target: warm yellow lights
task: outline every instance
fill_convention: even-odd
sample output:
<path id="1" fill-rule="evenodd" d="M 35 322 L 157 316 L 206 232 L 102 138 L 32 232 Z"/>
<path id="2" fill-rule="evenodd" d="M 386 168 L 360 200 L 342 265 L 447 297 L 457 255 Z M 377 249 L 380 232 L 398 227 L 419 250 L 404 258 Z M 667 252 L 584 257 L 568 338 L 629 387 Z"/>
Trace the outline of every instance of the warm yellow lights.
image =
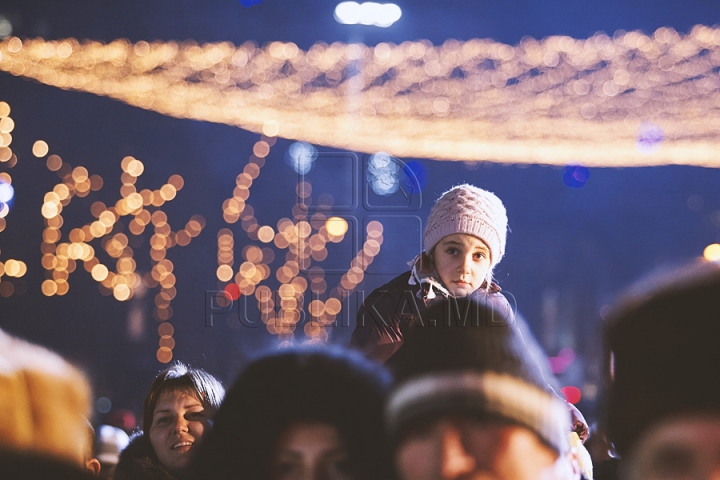
<path id="1" fill-rule="evenodd" d="M 342 237 L 346 233 L 348 229 L 348 225 L 346 220 L 342 218 L 338 217 L 329 217 L 326 222 L 325 227 L 330 235 L 337 237 Z"/>
<path id="2" fill-rule="evenodd" d="M 720 88 L 715 80 L 720 61 L 720 29 L 697 25 L 685 36 L 665 26 L 648 35 L 638 32 L 595 35 L 589 38 L 551 37 L 541 40 L 526 38 L 515 46 L 479 39 L 433 45 L 428 42 L 381 43 L 373 47 L 358 44 L 318 43 L 305 52 L 292 43 L 273 42 L 261 49 L 249 42 L 238 47 L 227 43 L 207 44 L 116 40 L 108 44 L 70 39 L 58 41 L 24 40 L 12 36 L 0 42 L 0 69 L 54 86 L 109 96 L 166 115 L 235 125 L 265 135 L 252 149 L 256 162 L 265 158 L 271 144 L 265 139 L 280 136 L 353 151 L 372 152 L 385 151 L 394 156 L 565 165 L 571 160 L 589 166 L 614 166 L 680 164 L 717 166 L 720 143 Z M 645 149 L 641 122 L 651 122 L 662 130 L 658 148 Z M 238 188 L 248 190 L 255 171 L 247 171 L 248 177 L 238 180 Z M 241 220 L 237 214 L 225 211 L 228 224 Z M 141 163 L 124 170 L 133 175 L 141 174 Z M 162 195 L 151 204 L 159 206 Z M 0 114 L 10 109 L 0 106 Z"/>
<path id="3" fill-rule="evenodd" d="M 39 140 L 33 144 L 32 151 L 33 155 L 39 158 L 41 158 L 48 154 L 49 148 L 48 144 L 45 141 Z"/>
<path id="4" fill-rule="evenodd" d="M 716 262 L 720 261 L 720 244 L 715 243 L 707 246 L 704 250 L 703 255 L 706 260 Z"/>

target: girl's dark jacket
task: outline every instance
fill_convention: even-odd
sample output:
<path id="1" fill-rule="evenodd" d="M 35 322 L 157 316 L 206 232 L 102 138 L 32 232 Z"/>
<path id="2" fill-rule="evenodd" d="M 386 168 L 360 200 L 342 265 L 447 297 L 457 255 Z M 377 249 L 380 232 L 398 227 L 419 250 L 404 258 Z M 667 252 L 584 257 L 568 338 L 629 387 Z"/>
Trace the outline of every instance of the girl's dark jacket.
<path id="1" fill-rule="evenodd" d="M 350 347 L 361 351 L 368 357 L 384 364 L 403 346 L 405 336 L 410 329 L 427 326 L 432 327 L 438 326 L 444 319 L 432 319 L 427 317 L 428 308 L 435 303 L 452 297 L 437 279 L 437 274 L 432 267 L 424 267 L 432 264 L 424 254 L 412 262 L 413 268 L 372 292 L 363 303 L 358 313 L 357 324 L 350 341 Z M 497 284 L 491 283 L 489 287 L 484 284 L 470 295 L 479 299 L 500 314 L 498 320 L 511 325 L 515 323 L 515 312 Z M 581 412 L 571 404 L 568 405 L 572 418 L 573 429 L 584 442 L 589 436 L 589 428 Z"/>
<path id="2" fill-rule="evenodd" d="M 438 279 L 433 267 L 421 267 L 432 265 L 424 254 L 413 261 L 413 268 L 373 291 L 363 303 L 358 313 L 357 324 L 350 341 L 350 347 L 362 351 L 366 356 L 384 364 L 403 345 L 405 336 L 409 330 L 421 326 L 432 327 L 443 319 L 427 319 L 428 308 L 435 303 L 452 297 Z M 471 294 L 490 306 L 494 310 L 503 315 L 499 316 L 514 324 L 514 313 L 508 301 L 497 284 L 492 283 L 489 288 L 484 284 Z"/>
<path id="3" fill-rule="evenodd" d="M 148 438 L 141 432 L 134 434 L 128 446 L 121 452 L 114 476 L 114 480 L 180 480 L 186 478 L 176 475 L 162 465 L 157 458 Z"/>

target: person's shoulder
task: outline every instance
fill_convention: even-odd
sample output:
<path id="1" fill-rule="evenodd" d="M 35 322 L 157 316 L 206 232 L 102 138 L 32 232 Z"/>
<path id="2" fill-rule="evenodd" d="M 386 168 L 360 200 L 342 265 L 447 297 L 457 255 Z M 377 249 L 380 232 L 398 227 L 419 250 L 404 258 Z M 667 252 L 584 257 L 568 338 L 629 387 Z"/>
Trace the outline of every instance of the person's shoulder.
<path id="1" fill-rule="evenodd" d="M 417 286 L 411 285 L 408 283 L 412 272 L 408 271 L 399 275 L 388 282 L 377 288 L 372 291 L 368 298 L 376 298 L 384 296 L 397 296 L 406 291 L 412 291 L 417 289 Z"/>
<path id="2" fill-rule="evenodd" d="M 502 290 L 499 285 L 493 282 L 488 289 L 482 288 L 482 287 L 474 292 L 475 296 L 503 314 L 507 316 L 510 321 L 514 321 L 515 317 L 514 311 L 507 297 L 502 292 Z"/>
<path id="3" fill-rule="evenodd" d="M 175 480 L 174 476 L 160 464 L 153 452 L 149 439 L 141 432 L 136 432 L 131 438 L 130 442 L 126 448 L 121 452 L 114 476 L 115 480 Z"/>

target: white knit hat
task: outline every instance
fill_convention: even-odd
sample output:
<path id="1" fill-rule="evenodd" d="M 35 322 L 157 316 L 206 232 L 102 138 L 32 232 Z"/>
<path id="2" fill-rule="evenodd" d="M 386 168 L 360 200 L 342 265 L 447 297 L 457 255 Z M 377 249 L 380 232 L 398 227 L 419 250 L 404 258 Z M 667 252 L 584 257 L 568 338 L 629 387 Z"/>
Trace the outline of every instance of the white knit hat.
<path id="1" fill-rule="evenodd" d="M 505 208 L 501 200 L 493 193 L 468 184 L 464 184 L 452 188 L 441 196 L 431 210 L 424 233 L 424 250 L 429 255 L 436 244 L 446 236 L 457 233 L 463 233 L 472 235 L 483 241 L 489 247 L 491 259 L 491 267 L 488 274 L 489 280 L 493 269 L 500 261 L 504 254 L 505 250 L 508 219 Z"/>

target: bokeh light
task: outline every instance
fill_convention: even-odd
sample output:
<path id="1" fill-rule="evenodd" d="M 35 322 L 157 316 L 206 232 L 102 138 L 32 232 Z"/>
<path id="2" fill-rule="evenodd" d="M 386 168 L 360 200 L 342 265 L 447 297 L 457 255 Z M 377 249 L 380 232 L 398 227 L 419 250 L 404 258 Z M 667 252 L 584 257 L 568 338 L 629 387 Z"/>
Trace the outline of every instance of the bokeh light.
<path id="1" fill-rule="evenodd" d="M 660 147 L 662 141 L 664 140 L 665 136 L 663 129 L 658 125 L 648 122 L 643 122 L 638 129 L 637 150 L 644 154 L 650 155 L 656 152 Z"/>
<path id="2" fill-rule="evenodd" d="M 422 162 L 415 160 L 404 163 L 403 169 L 408 178 L 406 187 L 409 192 L 418 193 L 426 188 L 429 180 L 429 176 L 427 168 Z"/>
<path id="3" fill-rule="evenodd" d="M 335 9 L 334 14 L 335 20 L 342 24 L 353 24 L 372 25 L 385 28 L 390 26 L 401 18 L 402 14 L 401 8 L 394 4 L 381 4 L 374 2 L 365 2 L 361 4 L 350 1 L 338 4 Z"/>
<path id="4" fill-rule="evenodd" d="M 228 43 L 156 42 L 117 40 L 110 43 L 10 38 L 0 41 L 0 70 L 61 88 L 92 92 L 171 116 L 228 124 L 265 134 L 352 151 L 385 152 L 394 157 L 551 164 L 564 166 L 571 159 L 587 167 L 683 164 L 713 167 L 720 163 L 716 153 L 720 148 L 720 87 L 715 80 L 720 61 L 720 28 L 696 25 L 686 35 L 664 26 L 649 34 L 637 31 L 597 34 L 583 40 L 560 35 L 541 39 L 525 38 L 516 46 L 481 39 L 449 40 L 438 46 L 425 41 L 366 45 L 318 42 L 305 52 L 292 43 L 272 42 L 261 48 L 250 42 L 237 46 Z M 12 158 L 4 146 L 0 146 L 0 158 Z M 10 122 L 0 118 L 0 132 Z M 162 196 L 151 203 L 161 207 Z"/>
<path id="5" fill-rule="evenodd" d="M 49 148 L 48 144 L 42 140 L 38 140 L 33 144 L 32 151 L 33 155 L 39 158 L 43 157 L 48 154 Z"/>
<path id="6" fill-rule="evenodd" d="M 703 256 L 707 261 L 720 262 L 720 244 L 714 243 L 709 245 L 705 248 L 703 252 Z"/>
<path id="7" fill-rule="evenodd" d="M 285 157 L 288 164 L 299 174 L 306 174 L 311 170 L 318 153 L 316 148 L 311 144 L 304 142 L 295 142 L 289 147 Z"/>
<path id="8" fill-rule="evenodd" d="M 341 237 L 347 232 L 348 228 L 348 224 L 346 220 L 340 217 L 331 217 L 326 220 L 325 227 L 329 235 L 337 237 Z"/>
<path id="9" fill-rule="evenodd" d="M 566 401 L 571 404 L 577 404 L 581 400 L 582 396 L 581 390 L 574 386 L 567 386 L 562 388 L 561 387 L 561 391 L 565 397 Z"/>
<path id="10" fill-rule="evenodd" d="M 567 186 L 573 188 L 582 188 L 588 180 L 590 175 L 589 169 L 583 166 L 570 164 L 565 167 L 563 171 L 563 183 Z"/>
<path id="11" fill-rule="evenodd" d="M 376 194 L 386 196 L 395 193 L 399 187 L 399 179 L 398 175 L 399 167 L 398 161 L 386 153 L 382 152 L 370 156 L 368 162 L 368 179 L 371 184 L 373 190 Z"/>

